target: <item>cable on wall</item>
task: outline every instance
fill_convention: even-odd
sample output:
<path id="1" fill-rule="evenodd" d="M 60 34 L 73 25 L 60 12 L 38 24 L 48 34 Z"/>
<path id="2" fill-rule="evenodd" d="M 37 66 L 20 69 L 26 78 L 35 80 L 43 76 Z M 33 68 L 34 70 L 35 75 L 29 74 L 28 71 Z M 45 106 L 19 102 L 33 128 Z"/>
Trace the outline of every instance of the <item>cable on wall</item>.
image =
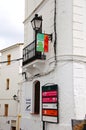
<path id="1" fill-rule="evenodd" d="M 20 59 L 15 59 L 9 61 L 11 62 L 23 60 L 23 58 L 18 58 Z M 0 64 L 8 63 L 7 59 L 6 61 L 1 61 Z"/>
<path id="2" fill-rule="evenodd" d="M 57 62 L 56 51 L 56 47 L 57 41 L 57 37 L 56 24 L 56 0 L 55 1 L 54 6 L 55 4 L 54 11 L 54 31 L 55 35 L 54 46 L 55 59 Z"/>

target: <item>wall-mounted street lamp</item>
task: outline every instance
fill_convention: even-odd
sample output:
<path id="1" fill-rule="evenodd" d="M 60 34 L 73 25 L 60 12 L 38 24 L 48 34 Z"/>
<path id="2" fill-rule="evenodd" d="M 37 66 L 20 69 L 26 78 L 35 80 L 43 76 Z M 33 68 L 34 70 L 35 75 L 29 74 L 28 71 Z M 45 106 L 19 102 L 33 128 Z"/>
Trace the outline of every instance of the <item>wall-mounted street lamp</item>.
<path id="1" fill-rule="evenodd" d="M 19 102 L 18 96 L 16 95 L 14 95 L 13 98 L 15 101 Z"/>
<path id="2" fill-rule="evenodd" d="M 33 29 L 35 33 L 35 49 L 36 50 L 36 49 L 37 35 L 38 33 L 42 33 L 42 16 L 38 16 L 38 14 L 35 14 L 35 17 L 31 20 L 31 24 Z M 36 53 L 36 56 L 41 57 L 41 52 L 36 52 L 35 50 L 35 55 Z"/>
<path id="3" fill-rule="evenodd" d="M 38 14 L 35 14 L 35 17 L 31 20 L 31 24 L 33 29 L 35 32 L 35 41 L 36 39 L 37 33 L 42 33 L 42 20 L 43 22 L 42 16 L 38 16 Z M 52 34 L 46 34 L 48 35 L 50 40 L 52 41 Z"/>
<path id="4" fill-rule="evenodd" d="M 33 30 L 38 31 L 42 26 L 42 16 L 38 16 L 38 14 L 35 14 L 35 16 L 31 21 L 31 25 L 32 23 Z"/>

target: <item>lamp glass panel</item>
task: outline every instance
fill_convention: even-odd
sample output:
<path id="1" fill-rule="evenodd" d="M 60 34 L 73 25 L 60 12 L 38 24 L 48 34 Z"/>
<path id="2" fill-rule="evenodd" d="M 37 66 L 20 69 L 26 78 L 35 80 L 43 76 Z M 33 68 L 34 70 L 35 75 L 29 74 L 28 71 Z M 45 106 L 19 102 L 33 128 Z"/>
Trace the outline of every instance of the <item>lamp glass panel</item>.
<path id="1" fill-rule="evenodd" d="M 32 28 L 35 29 L 35 22 L 33 21 L 30 23 L 32 24 Z"/>
<path id="2" fill-rule="evenodd" d="M 35 28 L 36 30 L 40 29 L 41 23 L 41 22 L 42 21 L 38 20 L 33 21 L 35 22 Z"/>

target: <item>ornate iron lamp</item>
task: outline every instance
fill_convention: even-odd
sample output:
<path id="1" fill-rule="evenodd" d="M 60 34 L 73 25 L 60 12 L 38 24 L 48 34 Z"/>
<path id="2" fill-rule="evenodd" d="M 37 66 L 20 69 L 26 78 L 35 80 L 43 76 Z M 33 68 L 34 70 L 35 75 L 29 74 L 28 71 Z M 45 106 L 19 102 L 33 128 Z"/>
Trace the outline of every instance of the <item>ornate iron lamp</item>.
<path id="1" fill-rule="evenodd" d="M 31 21 L 31 25 L 32 23 L 33 30 L 37 31 L 41 28 L 42 24 L 42 16 L 38 16 L 38 14 L 35 14 L 35 16 Z"/>

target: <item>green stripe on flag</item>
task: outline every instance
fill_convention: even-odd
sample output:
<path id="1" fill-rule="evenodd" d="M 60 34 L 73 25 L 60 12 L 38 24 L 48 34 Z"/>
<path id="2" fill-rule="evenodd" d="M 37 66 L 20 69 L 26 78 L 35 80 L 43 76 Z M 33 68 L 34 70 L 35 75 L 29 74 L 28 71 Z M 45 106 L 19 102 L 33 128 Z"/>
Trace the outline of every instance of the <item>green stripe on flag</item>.
<path id="1" fill-rule="evenodd" d="M 38 33 L 37 36 L 37 41 L 36 50 L 40 52 L 44 52 L 44 34 L 42 34 Z"/>

